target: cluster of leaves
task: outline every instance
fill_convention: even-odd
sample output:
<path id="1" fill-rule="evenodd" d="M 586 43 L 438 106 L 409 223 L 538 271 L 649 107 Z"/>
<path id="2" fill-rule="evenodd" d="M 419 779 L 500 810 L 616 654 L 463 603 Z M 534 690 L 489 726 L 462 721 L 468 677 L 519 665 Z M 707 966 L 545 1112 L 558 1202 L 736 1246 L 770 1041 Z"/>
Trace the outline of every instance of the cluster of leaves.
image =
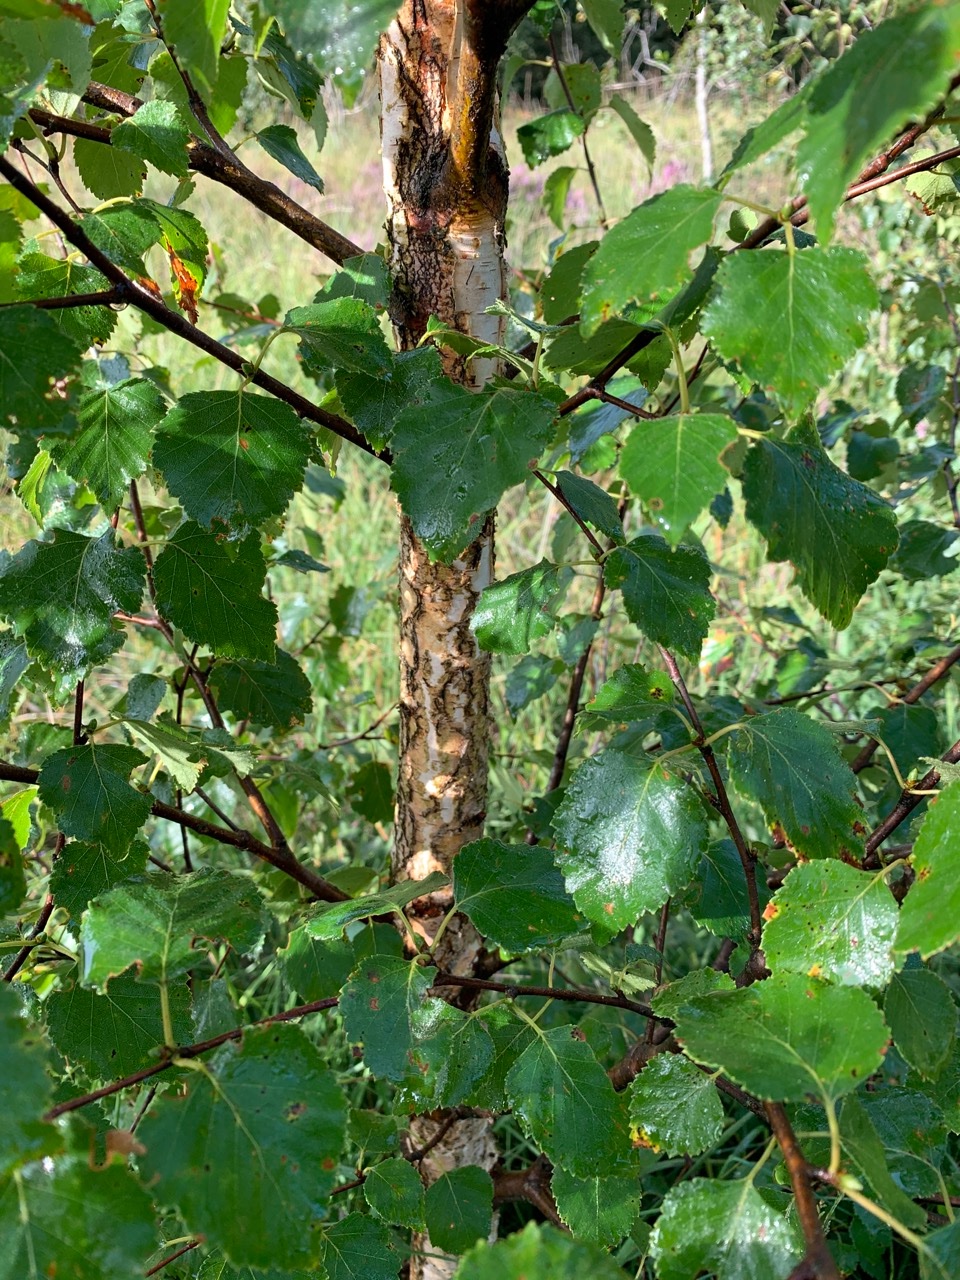
<path id="1" fill-rule="evenodd" d="M 960 1055 L 949 949 L 960 939 L 960 782 L 936 692 L 960 655 L 938 634 L 880 712 L 868 680 L 841 721 L 817 714 L 844 659 L 822 650 L 798 611 L 757 608 L 757 621 L 797 636 L 766 686 L 690 694 L 679 663 L 696 671 L 722 598 L 703 536 L 757 530 L 770 561 L 794 566 L 797 607 L 842 630 L 873 583 L 891 594 L 955 569 L 956 281 L 914 271 L 895 301 L 911 358 L 894 375 L 891 422 L 825 403 L 833 380 L 867 343 L 882 296 L 866 253 L 833 242 L 841 204 L 888 169 L 901 128 L 933 140 L 960 52 L 960 4 L 925 5 L 895 13 L 747 134 L 715 186 L 677 185 L 647 200 L 596 241 L 569 234 L 511 315 L 536 352 L 497 351 L 516 373 L 471 393 L 444 376 L 440 347 L 477 355 L 472 341 L 434 326 L 431 343 L 398 355 L 385 337 L 389 276 L 382 257 L 339 252 L 342 268 L 307 306 L 218 299 L 238 320 L 224 343 L 192 324 L 211 285 L 207 235 L 188 205 L 195 173 L 212 171 L 270 211 L 272 197 L 224 144 L 251 73 L 323 136 L 320 74 L 254 5 L 239 20 L 224 4 L 3 1 L 0 406 L 17 498 L 40 532 L 0 557 L 0 715 L 11 730 L 0 828 L 5 986 L 0 989 L 0 1276 L 139 1276 L 383 1279 L 397 1275 L 414 1232 L 461 1260 L 461 1280 L 549 1275 L 782 1277 L 823 1242 L 815 1194 L 829 1210 L 829 1243 L 847 1271 L 878 1278 L 901 1264 L 942 1280 L 956 1274 Z M 325 566 L 281 540 L 289 502 L 305 485 L 325 486 L 342 439 L 373 455 L 431 556 L 451 561 L 533 465 L 567 512 L 553 554 L 489 587 L 472 622 L 480 648 L 512 658 L 507 697 L 516 713 L 570 670 L 576 715 L 585 660 L 607 608 L 640 658 L 611 670 L 579 716 L 598 748 L 560 761 L 560 784 L 498 833 L 461 849 L 450 878 L 390 885 L 385 866 L 319 867 L 296 856 L 297 835 L 334 786 L 372 826 L 390 815 L 389 771 L 372 757 L 350 771 L 299 736 L 325 680 L 280 644 L 271 580 Z M 599 111 L 615 111 L 652 165 L 653 135 L 624 97 L 605 97 L 597 65 L 556 63 L 548 111 L 519 130 L 530 165 L 580 147 Z M 529 1167 L 456 1168 L 424 1188 L 409 1118 L 430 1114 L 443 1126 L 499 1115 Z M 441 974 L 404 915 L 412 900 L 443 888 L 452 896 L 445 924 L 467 917 L 508 979 Z M 804 196 L 750 229 L 736 184 L 790 138 Z M 235 371 L 235 385 L 178 394 L 149 344 L 169 330 Z M 316 189 L 323 184 L 291 126 L 260 129 L 262 149 Z M 489 1244 L 495 1203 L 515 1196 L 535 1204 L 540 1220 Z M 936 157 L 913 178 L 927 207 L 948 211 L 957 189 Z M 615 52 L 624 28 L 620 4 L 582 0 L 601 45 Z M 334 597 L 328 671 L 363 607 L 350 592 Z M 576 165 L 558 166 L 545 186 L 545 209 L 561 228 Z M 304 393 L 269 374 L 274 344 L 296 346 Z M 116 697 L 116 656 L 134 634 L 142 668 Z M 385 6 L 370 5 L 351 56 L 363 66 Z M 329 227 L 287 204 L 287 223 L 330 247 Z M 58 228 L 63 252 L 29 229 L 42 213 Z M 677 31 L 693 16 L 687 0 L 667 0 Z M 74 140 L 68 187 L 57 138 Z M 260 342 L 254 362 L 237 356 L 237 343 Z M 267 836 L 243 827 L 245 803 Z"/>

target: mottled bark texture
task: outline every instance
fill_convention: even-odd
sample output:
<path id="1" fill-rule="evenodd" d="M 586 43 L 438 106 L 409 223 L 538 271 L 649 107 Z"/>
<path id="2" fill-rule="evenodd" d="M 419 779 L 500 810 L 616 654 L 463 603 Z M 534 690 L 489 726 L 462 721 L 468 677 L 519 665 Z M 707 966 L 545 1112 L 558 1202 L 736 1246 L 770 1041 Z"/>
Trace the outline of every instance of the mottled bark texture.
<path id="1" fill-rule="evenodd" d="M 492 343 L 502 340 L 502 319 L 485 311 L 506 294 L 503 258 L 508 176 L 498 126 L 496 74 L 509 34 L 533 0 L 405 0 L 379 49 L 383 167 L 394 284 L 391 314 L 401 349 L 413 348 L 424 334 L 429 316 Z M 476 539 L 452 565 L 433 564 L 406 518 L 401 516 L 400 569 L 401 641 L 400 754 L 393 872 L 396 879 L 419 879 L 434 870 L 448 872 L 459 848 L 482 835 L 487 795 L 489 657 L 479 651 L 469 625 L 479 593 L 493 579 L 493 516 Z M 452 1124 L 420 1168 L 428 1182 L 451 1168 L 474 1164 L 492 1170 L 497 1158 L 489 1121 L 471 1117 Z M 468 920 L 454 920 L 442 937 L 437 958 L 443 967 L 462 974 L 471 971 L 481 943 Z M 447 1280 L 456 1264 L 416 1236 L 410 1280 Z M 446 372 L 466 386 L 479 387 L 497 371 L 494 360 L 467 362 L 449 355 Z M 447 893 L 416 904 L 414 924 L 429 941 L 450 901 Z M 423 1147 L 444 1123 L 443 1115 L 414 1118 L 409 1135 L 413 1147 Z"/>

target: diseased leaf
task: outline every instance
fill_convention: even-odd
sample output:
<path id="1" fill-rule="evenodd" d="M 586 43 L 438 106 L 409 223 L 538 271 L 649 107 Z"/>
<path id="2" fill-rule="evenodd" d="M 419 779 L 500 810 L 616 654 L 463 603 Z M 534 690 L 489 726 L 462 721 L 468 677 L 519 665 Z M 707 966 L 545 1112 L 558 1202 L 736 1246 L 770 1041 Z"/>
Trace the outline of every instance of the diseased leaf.
<path id="1" fill-rule="evenodd" d="M 727 838 L 711 842 L 704 855 L 698 872 L 680 898 L 697 923 L 719 937 L 743 938 L 751 926 L 749 900 L 746 877 L 740 857 L 732 841 Z M 761 907 L 765 906 L 769 893 L 761 875 L 757 887 Z"/>
<path id="2" fill-rule="evenodd" d="M 917 950 L 925 960 L 960 939 L 960 849 L 955 835 L 960 826 L 960 781 L 953 781 L 932 801 L 923 821 L 913 849 L 912 862 L 915 880 L 901 907 L 895 950 L 901 954 Z"/>
<path id="3" fill-rule="evenodd" d="M 801 590 L 824 617 L 840 630 L 847 626 L 863 593 L 883 569 L 897 545 L 896 519 L 892 508 L 867 487 L 850 478 L 831 462 L 811 424 L 800 424 L 783 440 L 763 440 L 751 446 L 744 465 L 743 484 L 747 517 L 765 537 L 771 561 L 792 561 Z"/>
<path id="4" fill-rule="evenodd" d="M 641 664 L 624 664 L 603 684 L 583 713 L 589 726 L 595 723 L 618 723 L 645 719 L 659 707 L 672 705 L 674 698 L 674 689 L 668 675 L 661 671 L 649 671 Z"/>
<path id="5" fill-rule="evenodd" d="M 80 933 L 82 950 L 82 983 L 104 991 L 112 978 L 135 965 L 141 982 L 166 983 L 187 972 L 199 962 L 195 946 L 197 939 L 229 941 L 239 953 L 252 948 L 263 935 L 261 895 L 249 879 L 221 870 L 205 869 L 176 877 L 160 871 L 119 885 L 92 902 L 84 914 Z"/>
<path id="6" fill-rule="evenodd" d="M 729 255 L 720 265 L 711 298 L 702 317 L 702 329 L 724 359 L 737 361 L 748 376 L 773 393 L 790 416 L 798 416 L 841 368 L 866 343 L 868 314 L 878 305 L 878 296 L 862 255 L 848 248 L 814 249 L 791 252 L 775 249 Z"/>
<path id="7" fill-rule="evenodd" d="M 560 945 L 563 940 L 583 931 L 587 926 L 564 887 L 563 879 L 549 850 L 538 846 L 512 845 L 490 839 L 481 839 L 463 847 L 456 856 L 453 866 L 453 885 L 457 909 L 468 915 L 482 936 L 509 953 Z"/>
<path id="8" fill-rule="evenodd" d="M 408 1160 L 397 1157 L 378 1162 L 368 1171 L 363 1185 L 364 1195 L 368 1205 L 377 1218 L 389 1225 L 396 1225 L 413 1229 L 424 1229 L 424 1188 L 419 1174 Z"/>
<path id="9" fill-rule="evenodd" d="M 727 483 L 729 475 L 721 460 L 723 454 L 738 438 L 736 424 L 727 415 L 699 413 L 678 415 L 640 424 L 633 429 L 621 451 L 619 469 L 633 493 L 640 497 L 655 523 L 661 527 L 670 545 L 676 548 L 688 527 Z"/>
<path id="10" fill-rule="evenodd" d="M 77 409 L 78 431 L 69 439 L 53 442 L 52 452 L 56 462 L 76 480 L 90 486 L 105 512 L 112 513 L 127 495 L 129 482 L 145 472 L 150 453 L 153 430 L 163 416 L 166 407 L 162 396 L 152 383 L 142 379 L 128 379 L 114 385 L 100 387 L 81 396 Z"/>
<path id="11" fill-rule="evenodd" d="M 721 1070 L 758 1097 L 789 1102 L 837 1098 L 853 1090 L 879 1067 L 889 1034 L 879 1011 L 868 994 L 859 988 L 835 986 L 794 974 L 779 974 L 753 986 L 734 991 L 721 991 L 690 1001 L 679 1010 L 675 1034 L 689 1055 L 697 1061 Z"/>
<path id="12" fill-rule="evenodd" d="M 604 561 L 604 579 L 608 588 L 622 590 L 625 610 L 629 619 L 656 643 L 676 650 L 695 661 L 698 657 L 716 606 L 709 589 L 711 573 L 708 559 L 698 547 L 682 546 L 673 551 L 659 535 L 642 535 L 622 547 L 615 548 Z"/>
<path id="13" fill-rule="evenodd" d="M 154 568 L 157 609 L 195 643 L 206 645 L 220 656 L 273 661 L 275 656 L 276 607 L 260 594 L 267 573 L 258 535 L 252 534 L 239 543 L 225 543 L 193 522 L 186 522 L 178 529 L 157 558 Z"/>
<path id="14" fill-rule="evenodd" d="M 678 184 L 643 203 L 607 233 L 585 267 L 583 278 L 583 296 L 580 314 L 582 331 L 586 337 L 592 336 L 604 321 L 621 314 L 631 302 L 645 302 L 678 286 L 690 272 L 689 260 L 693 250 L 709 241 L 722 196 L 717 190 Z"/>
<path id="15" fill-rule="evenodd" d="M 364 1045 L 364 1062 L 375 1075 L 398 1081 L 403 1080 L 411 1066 L 409 1058 L 413 1043 L 411 1015 L 428 997 L 432 971 L 399 957 L 376 954 L 363 961 L 343 989 L 339 1005 L 348 1039 Z"/>
<path id="16" fill-rule="evenodd" d="M 883 988 L 894 972 L 893 948 L 899 912 L 883 876 L 862 872 L 841 862 L 819 862 L 796 865 L 768 906 L 762 944 L 768 965 L 775 973 L 791 972 L 820 977 L 839 984 Z"/>
<path id="17" fill-rule="evenodd" d="M 56 321 L 43 311 L 27 305 L 6 307 L 0 310 L 0 412 L 4 424 L 31 428 L 55 421 L 61 416 L 62 408 L 46 398 L 54 381 L 68 374 L 79 360 L 80 350 L 73 338 L 60 330 Z"/>
<path id="18" fill-rule="evenodd" d="M 153 458 L 171 493 L 180 501 L 189 518 L 217 531 L 228 528 L 242 532 L 283 514 L 293 494 L 300 488 L 311 451 L 310 435 L 294 411 L 279 400 L 246 392 L 212 391 L 184 395 L 166 415 L 157 432 Z"/>
<path id="19" fill-rule="evenodd" d="M 70 1063 L 78 1065 L 97 1080 L 123 1077 L 153 1062 L 165 1042 L 159 989 L 137 982 L 131 973 L 112 979 L 108 990 L 101 994 L 86 989 L 71 977 L 64 980 L 45 1002 L 48 1032 L 55 1047 Z M 167 1001 L 176 1043 L 188 1043 L 192 1040 L 191 999 L 186 981 L 170 985 Z"/>
<path id="20" fill-rule="evenodd" d="M 583 1037 L 574 1026 L 564 1025 L 545 1030 L 524 1050 L 506 1075 L 506 1091 L 526 1136 L 540 1147 L 553 1163 L 575 1174 L 592 1175 L 608 1171 L 619 1154 L 628 1151 L 624 1110 L 606 1074 Z"/>
<path id="21" fill-rule="evenodd" d="M 59 528 L 48 543 L 27 542 L 17 554 L 0 563 L 0 615 L 12 622 L 17 633 L 24 638 L 29 653 L 55 674 L 56 686 L 64 696 L 94 666 L 102 662 L 122 645 L 126 634 L 112 616 L 118 609 L 132 614 L 139 608 L 144 588 L 145 566 L 141 552 L 135 548 L 117 549 L 111 528 L 96 539 Z"/>
<path id="22" fill-rule="evenodd" d="M 709 1272 L 721 1280 L 780 1280 L 791 1271 L 805 1253 L 802 1238 L 788 1215 L 789 1200 L 785 1195 L 779 1210 L 771 1206 L 751 1182 L 698 1178 L 677 1184 L 668 1191 L 651 1239 L 651 1251 L 656 1262 L 658 1280 L 687 1280 L 701 1272 Z"/>
<path id="23" fill-rule="evenodd" d="M 128 745 L 89 743 L 59 750 L 46 758 L 39 776 L 39 796 L 57 815 L 60 828 L 65 834 L 100 845 L 116 858 L 123 855 L 150 812 L 152 799 L 128 783 L 131 770 L 146 762 L 146 756 Z"/>
<path id="24" fill-rule="evenodd" d="M 630 1086 L 629 1103 L 631 1125 L 642 1144 L 672 1156 L 683 1154 L 698 1155 L 717 1142 L 723 1129 L 724 1113 L 714 1081 L 682 1056 L 664 1053 L 651 1059 Z"/>
<path id="25" fill-rule="evenodd" d="M 580 910 L 593 921 L 614 933 L 636 922 L 642 913 L 659 909 L 669 896 L 687 885 L 708 842 L 707 821 L 702 804 L 687 784 L 654 761 L 641 760 L 610 749 L 580 764 L 552 821 L 557 841 L 564 851 L 558 859 L 569 891 Z"/>
<path id="26" fill-rule="evenodd" d="M 488 587 L 482 592 L 471 622 L 478 643 L 483 650 L 519 655 L 528 653 L 536 641 L 549 634 L 556 626 L 555 608 L 573 579 L 573 572 L 569 567 L 555 565 L 543 558 L 536 566 L 519 572 Z"/>
<path id="27" fill-rule="evenodd" d="M 136 839 L 121 858 L 114 857 L 100 845 L 73 841 L 67 843 L 55 863 L 51 878 L 50 888 L 59 907 L 67 911 L 77 921 L 90 900 L 104 894 L 117 883 L 143 873 L 147 866 L 148 848 L 144 841 Z"/>
<path id="28" fill-rule="evenodd" d="M 760 804 L 770 826 L 781 829 L 793 848 L 806 857 L 831 858 L 846 853 L 856 856 L 862 851 L 865 828 L 862 809 L 856 802 L 854 776 L 838 750 L 836 737 L 810 717 L 789 707 L 747 718 L 728 737 L 728 759 L 732 779 L 739 792 Z"/>
<path id="29" fill-rule="evenodd" d="M 322 1202 L 334 1184 L 347 1118 L 345 1096 L 318 1050 L 297 1026 L 282 1025 L 247 1029 L 240 1045 L 228 1044 L 204 1062 L 204 1070 L 186 1073 L 179 1089 L 156 1100 L 137 1132 L 147 1151 L 138 1161 L 141 1173 L 163 1203 L 176 1205 L 188 1228 L 224 1250 L 233 1261 L 259 1267 L 313 1268 L 321 1251 L 320 1224 Z M 276 1231 L 277 1222 L 298 1223 L 297 1231 Z"/>

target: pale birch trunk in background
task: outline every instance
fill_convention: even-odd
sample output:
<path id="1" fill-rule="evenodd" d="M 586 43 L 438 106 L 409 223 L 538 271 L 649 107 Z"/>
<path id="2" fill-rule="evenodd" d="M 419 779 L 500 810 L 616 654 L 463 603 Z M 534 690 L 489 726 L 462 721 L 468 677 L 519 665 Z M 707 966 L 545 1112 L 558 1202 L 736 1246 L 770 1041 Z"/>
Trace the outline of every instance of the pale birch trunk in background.
<path id="1" fill-rule="evenodd" d="M 510 32 L 533 0 L 406 0 L 382 39 L 379 53 L 383 165 L 394 288 L 392 317 L 402 350 L 418 344 L 431 314 L 473 336 L 498 343 L 503 320 L 484 312 L 506 294 L 503 255 L 508 176 L 498 130 L 496 72 Z M 456 851 L 482 834 L 486 811 L 490 658 L 478 649 L 469 624 L 479 594 L 492 579 L 494 556 L 493 518 L 488 520 L 479 538 L 452 565 L 432 564 L 406 518 L 401 516 L 400 561 L 401 646 L 400 753 L 393 871 L 395 879 L 420 878 L 435 870 L 449 872 Z M 487 1119 L 468 1119 L 457 1122 L 422 1164 L 428 1180 L 453 1167 L 474 1163 L 491 1170 L 497 1155 Z M 438 960 L 446 969 L 469 973 L 479 951 L 479 938 L 465 919 L 445 931 Z M 414 1242 L 426 1255 L 412 1259 L 411 1280 L 440 1280 L 451 1275 L 456 1263 L 434 1254 L 427 1239 Z M 496 372 L 495 363 L 449 359 L 446 372 L 467 386 L 479 386 Z M 416 925 L 429 940 L 450 902 L 448 894 L 420 904 Z M 443 1117 L 417 1117 L 410 1130 L 416 1147 L 433 1135 Z"/>

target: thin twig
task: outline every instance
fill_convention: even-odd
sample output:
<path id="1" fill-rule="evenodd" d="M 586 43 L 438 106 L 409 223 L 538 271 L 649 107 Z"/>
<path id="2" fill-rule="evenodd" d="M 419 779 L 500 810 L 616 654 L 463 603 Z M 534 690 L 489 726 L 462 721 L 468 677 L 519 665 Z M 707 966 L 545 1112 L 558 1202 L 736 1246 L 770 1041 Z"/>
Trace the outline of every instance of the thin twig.
<path id="1" fill-rule="evenodd" d="M 910 705 L 915 703 L 960 660 L 960 645 L 958 645 L 930 668 L 918 682 L 905 694 L 896 700 L 899 703 Z M 858 773 L 868 766 L 879 745 L 874 739 L 864 747 L 850 766 L 853 773 Z"/>
<path id="2" fill-rule="evenodd" d="M 791 1182 L 806 1246 L 805 1261 L 809 1263 L 808 1272 L 810 1280 L 840 1280 L 840 1273 L 827 1244 L 820 1219 L 815 1195 L 811 1185 L 807 1164 L 785 1110 L 780 1103 L 767 1102 L 765 1106 L 767 1117 L 781 1151 Z"/>
<path id="3" fill-rule="evenodd" d="M 560 988 L 515 984 L 459 975 L 438 971 L 432 979 L 432 987 L 456 986 L 479 991 L 487 990 L 505 994 L 509 997 L 531 996 L 570 1002 L 580 1002 L 624 1009 L 668 1027 L 674 1026 L 672 1020 L 656 1015 L 649 1006 L 632 1000 L 622 995 L 606 995 L 579 988 Z"/>

